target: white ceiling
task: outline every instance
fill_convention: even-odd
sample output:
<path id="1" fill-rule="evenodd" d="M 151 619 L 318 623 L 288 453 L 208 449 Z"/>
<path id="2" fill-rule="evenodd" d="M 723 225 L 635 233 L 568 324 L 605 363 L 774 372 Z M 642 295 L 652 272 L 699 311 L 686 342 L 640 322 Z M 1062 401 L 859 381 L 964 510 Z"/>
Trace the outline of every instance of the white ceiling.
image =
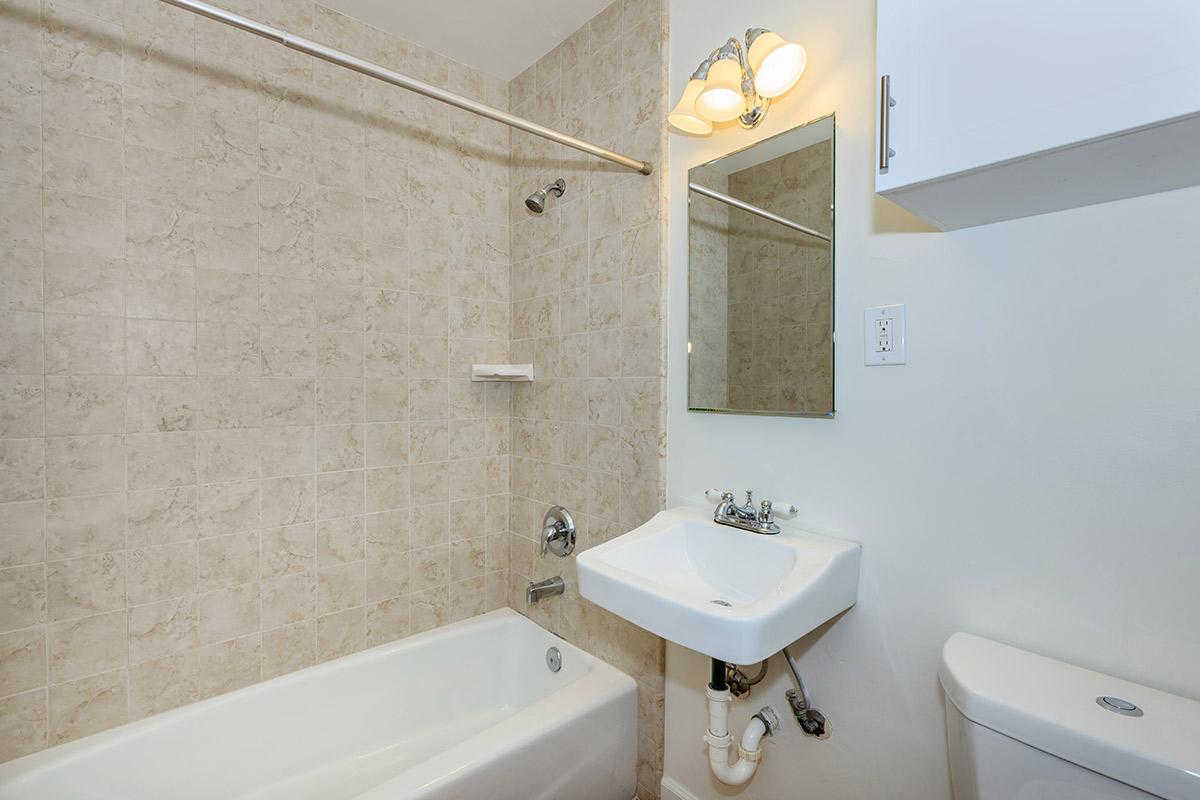
<path id="1" fill-rule="evenodd" d="M 507 81 L 532 64 L 609 4 L 612 0 L 321 0 L 321 4 Z"/>

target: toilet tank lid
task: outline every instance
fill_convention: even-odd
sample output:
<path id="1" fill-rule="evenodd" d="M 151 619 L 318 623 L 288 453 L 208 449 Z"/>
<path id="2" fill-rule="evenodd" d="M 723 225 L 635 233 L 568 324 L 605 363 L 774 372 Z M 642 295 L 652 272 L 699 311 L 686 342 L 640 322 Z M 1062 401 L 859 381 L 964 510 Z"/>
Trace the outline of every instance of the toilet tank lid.
<path id="1" fill-rule="evenodd" d="M 950 702 L 969 720 L 1058 757 L 1167 800 L 1195 800 L 1200 797 L 1200 702 L 1163 692 L 965 633 L 955 633 L 944 645 L 938 677 Z M 1127 716 L 1102 708 L 1095 699 L 1104 695 L 1129 701 L 1144 711 L 1144 716 Z"/>

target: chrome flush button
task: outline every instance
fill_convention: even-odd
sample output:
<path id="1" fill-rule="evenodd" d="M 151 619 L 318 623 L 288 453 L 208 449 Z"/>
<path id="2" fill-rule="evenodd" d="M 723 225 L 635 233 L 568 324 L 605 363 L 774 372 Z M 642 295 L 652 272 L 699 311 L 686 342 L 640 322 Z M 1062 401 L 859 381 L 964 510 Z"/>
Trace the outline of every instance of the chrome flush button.
<path id="1" fill-rule="evenodd" d="M 1107 710 L 1126 716 L 1137 717 L 1143 716 L 1144 712 L 1136 705 L 1123 699 L 1111 696 L 1100 696 L 1096 698 L 1096 703 Z"/>

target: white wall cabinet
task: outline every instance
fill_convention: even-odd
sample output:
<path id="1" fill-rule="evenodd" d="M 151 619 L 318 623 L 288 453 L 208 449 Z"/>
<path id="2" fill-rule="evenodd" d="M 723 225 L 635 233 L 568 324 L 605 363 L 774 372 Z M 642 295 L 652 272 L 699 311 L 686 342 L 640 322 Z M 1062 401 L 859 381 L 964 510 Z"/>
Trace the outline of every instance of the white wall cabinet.
<path id="1" fill-rule="evenodd" d="M 877 0 L 877 79 L 889 76 L 894 105 L 886 109 L 888 143 L 895 154 L 877 166 L 876 191 L 944 229 L 953 229 L 1200 184 L 1200 0 L 1158 0 L 1133 4 L 1099 0 Z M 884 103 L 876 102 L 879 118 L 885 113 Z"/>

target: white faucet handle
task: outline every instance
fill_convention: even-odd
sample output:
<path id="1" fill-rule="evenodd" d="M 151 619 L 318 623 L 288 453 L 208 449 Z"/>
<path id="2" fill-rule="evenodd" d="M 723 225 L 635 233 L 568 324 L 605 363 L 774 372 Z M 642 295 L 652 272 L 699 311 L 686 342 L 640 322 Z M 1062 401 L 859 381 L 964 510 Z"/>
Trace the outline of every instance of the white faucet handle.
<path id="1" fill-rule="evenodd" d="M 772 500 L 772 511 L 775 516 L 782 517 L 788 519 L 794 517 L 798 514 L 799 510 L 797 506 L 791 503 L 783 501 Z"/>
<path id="2" fill-rule="evenodd" d="M 789 502 L 775 500 L 771 500 L 773 514 L 780 517 L 787 519 L 794 517 L 798 514 L 799 510 L 797 506 Z M 716 489 L 710 488 L 705 490 L 704 495 L 707 500 L 714 503 L 721 503 L 724 499 L 724 495 L 729 493 Z"/>

